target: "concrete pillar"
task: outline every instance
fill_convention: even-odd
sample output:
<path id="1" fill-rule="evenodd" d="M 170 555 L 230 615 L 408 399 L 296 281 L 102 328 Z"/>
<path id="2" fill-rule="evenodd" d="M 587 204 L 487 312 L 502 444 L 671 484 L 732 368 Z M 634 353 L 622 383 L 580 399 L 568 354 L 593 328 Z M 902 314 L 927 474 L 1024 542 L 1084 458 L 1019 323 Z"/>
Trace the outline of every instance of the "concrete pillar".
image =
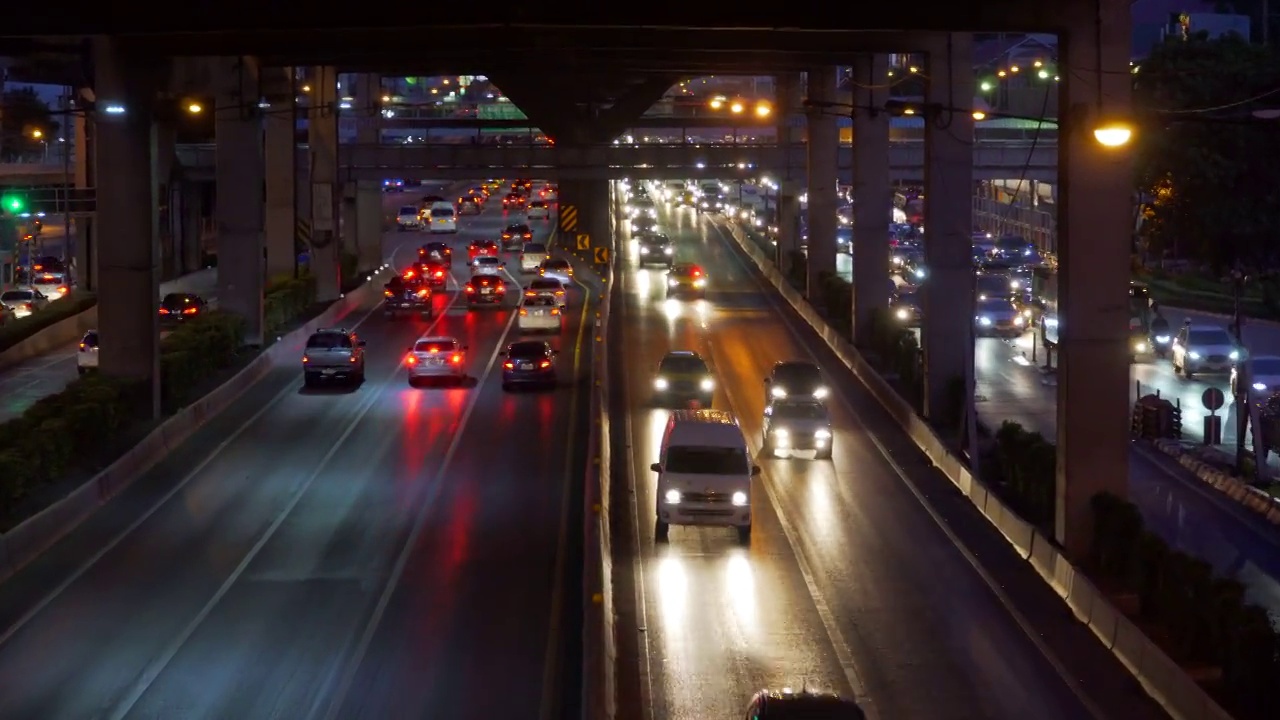
<path id="1" fill-rule="evenodd" d="M 559 185 L 558 204 L 559 214 L 555 220 L 559 223 L 559 242 L 561 247 L 570 251 L 578 250 L 578 236 L 587 235 L 591 253 L 598 247 L 613 248 L 613 216 L 610 210 L 610 199 L 609 180 L 564 180 Z"/>
<path id="2" fill-rule="evenodd" d="M 1082 70 L 1063 74 L 1061 90 L 1062 123 L 1059 144 L 1059 294 L 1060 348 L 1058 359 L 1056 537 L 1072 559 L 1081 560 L 1088 551 L 1092 522 L 1090 499 L 1104 490 L 1125 498 L 1128 486 L 1128 424 L 1130 391 L 1127 342 L 1128 324 L 1129 245 L 1131 228 L 1131 147 L 1107 148 L 1098 143 L 1091 132 L 1101 117 L 1128 117 L 1131 111 L 1131 87 L 1128 73 L 1131 19 L 1127 2 L 1103 2 L 1099 10 L 1080 8 L 1062 40 L 1062 65 Z"/>
<path id="3" fill-rule="evenodd" d="M 962 408 L 955 406 L 957 383 L 966 382 L 973 361 L 974 281 L 971 250 L 974 128 L 970 107 L 973 98 L 972 35 L 965 33 L 938 34 L 928 51 L 926 76 L 936 80 L 928 82 L 926 98 L 925 148 L 925 254 L 930 277 L 923 287 L 924 294 L 922 334 L 925 366 L 925 416 L 944 425 L 958 422 Z"/>
<path id="4" fill-rule="evenodd" d="M 98 328 L 101 340 L 100 370 L 105 375 L 140 380 L 153 417 L 160 414 L 160 392 L 158 306 L 159 263 L 154 108 L 159 83 L 153 58 L 141 58 L 126 52 L 118 41 L 100 35 L 93 40 L 94 81 L 98 110 L 94 117 L 98 169 L 113 180 L 97 187 L 97 212 L 101 250 L 98 263 Z"/>
<path id="5" fill-rule="evenodd" d="M 73 228 L 68 233 L 73 242 L 73 275 L 78 286 L 83 290 L 94 291 L 97 286 L 97 260 L 98 256 L 92 216 L 83 216 L 72 219 Z M 73 160 L 75 188 L 84 189 L 93 187 L 94 183 L 92 171 L 94 150 L 87 115 L 83 113 L 74 113 Z"/>
<path id="6" fill-rule="evenodd" d="M 171 121 L 161 121 L 156 124 L 157 141 L 155 158 L 159 200 L 158 213 L 158 221 L 160 250 L 161 278 L 166 279 L 174 276 L 176 267 L 175 236 L 175 220 L 178 210 L 175 203 L 174 182 L 176 159 L 177 126 Z"/>
<path id="7" fill-rule="evenodd" d="M 889 169 L 889 115 L 882 110 L 870 110 L 866 108 L 884 108 L 889 90 L 882 81 L 887 75 L 888 59 L 886 55 L 865 55 L 853 67 L 853 78 L 856 82 L 853 103 L 855 107 L 853 131 L 854 154 L 853 281 L 853 316 L 855 344 L 868 348 L 873 342 L 873 317 L 888 306 L 889 228 L 893 204 L 893 192 Z"/>
<path id="8" fill-rule="evenodd" d="M 215 81 L 218 86 L 215 121 L 216 151 L 216 206 L 218 256 L 217 279 L 219 309 L 239 315 L 245 319 L 245 344 L 262 345 L 263 295 L 265 267 L 263 234 L 265 199 L 263 129 L 261 113 L 257 106 L 257 67 L 253 57 L 231 57 L 218 60 Z"/>
<path id="9" fill-rule="evenodd" d="M 296 252 L 295 238 L 297 219 L 296 196 L 296 119 L 294 109 L 295 99 L 280 97 L 280 102 L 273 102 L 265 117 L 264 161 L 265 165 L 265 198 L 266 210 L 264 222 L 267 278 L 292 277 L 296 270 Z"/>
<path id="10" fill-rule="evenodd" d="M 822 66 L 808 72 L 807 96 L 810 106 L 807 114 L 809 139 L 808 144 L 807 210 L 808 232 L 808 296 L 812 300 L 820 297 L 823 276 L 836 273 L 836 254 L 838 158 L 838 108 L 832 106 L 836 95 L 836 66 Z"/>
<path id="11" fill-rule="evenodd" d="M 790 271 L 788 264 L 794 252 L 800 249 L 800 215 L 799 196 L 802 192 L 803 178 L 798 170 L 799 162 L 807 162 L 807 157 L 794 157 L 788 152 L 788 161 L 782 175 L 778 180 L 777 217 L 778 234 L 776 264 L 785 274 Z M 800 73 L 785 73 L 777 76 L 776 115 L 778 123 L 776 130 L 778 141 L 789 145 L 804 142 L 804 132 L 798 120 L 802 119 L 801 78 Z"/>
<path id="12" fill-rule="evenodd" d="M 201 268 L 203 257 L 202 236 L 204 212 L 204 191 L 201 183 L 189 180 L 181 183 L 182 200 L 180 269 L 180 274 L 195 272 Z"/>
<path id="13" fill-rule="evenodd" d="M 310 269 L 316 280 L 316 300 L 324 302 L 336 300 L 341 292 L 338 210 L 340 199 L 338 182 L 338 114 L 337 69 L 331 66 L 315 66 L 312 70 L 308 81 L 311 87 L 308 117 L 310 160 L 310 214 L 311 220 Z"/>
<path id="14" fill-rule="evenodd" d="M 355 184 L 354 244 L 350 246 L 358 255 L 358 269 L 365 271 L 378 267 L 382 261 L 383 214 L 380 182 L 376 180 L 358 180 Z M 380 142 L 381 98 L 381 77 L 375 74 L 357 75 L 356 107 L 361 109 L 361 114 L 357 121 L 357 144 L 376 144 Z"/>

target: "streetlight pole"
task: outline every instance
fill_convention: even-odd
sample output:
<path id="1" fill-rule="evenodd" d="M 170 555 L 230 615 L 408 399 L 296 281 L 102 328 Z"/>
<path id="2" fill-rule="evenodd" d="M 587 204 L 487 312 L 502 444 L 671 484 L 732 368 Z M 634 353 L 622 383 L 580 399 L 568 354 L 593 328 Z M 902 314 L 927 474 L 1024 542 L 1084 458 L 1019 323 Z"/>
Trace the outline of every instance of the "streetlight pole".
<path id="1" fill-rule="evenodd" d="M 1242 310 L 1242 297 L 1245 284 L 1250 278 L 1237 268 L 1231 272 L 1234 306 L 1232 332 L 1240 348 L 1237 364 L 1237 381 L 1235 385 L 1235 401 L 1237 413 L 1237 421 L 1235 463 L 1236 476 L 1243 476 L 1245 452 L 1245 437 L 1250 416 L 1250 407 L 1249 390 L 1252 383 L 1251 373 L 1247 372 L 1252 366 L 1248 359 L 1248 354 L 1243 335 L 1244 316 Z M 1240 372 L 1241 367 L 1246 371 Z"/>

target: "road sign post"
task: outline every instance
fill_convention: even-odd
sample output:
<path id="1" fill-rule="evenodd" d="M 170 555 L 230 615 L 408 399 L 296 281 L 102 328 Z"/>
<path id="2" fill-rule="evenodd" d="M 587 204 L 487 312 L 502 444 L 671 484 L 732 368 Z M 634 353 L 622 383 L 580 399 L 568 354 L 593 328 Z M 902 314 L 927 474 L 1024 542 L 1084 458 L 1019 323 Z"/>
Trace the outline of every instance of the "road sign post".
<path id="1" fill-rule="evenodd" d="M 598 247 L 594 249 L 594 260 L 596 264 L 603 265 L 608 264 L 609 249 L 604 247 Z"/>
<path id="2" fill-rule="evenodd" d="M 1222 428 L 1221 417 L 1216 413 L 1225 405 L 1225 396 L 1221 390 L 1212 386 L 1203 392 L 1201 397 L 1204 407 L 1211 413 L 1204 417 L 1204 445 L 1220 445 L 1222 441 L 1221 434 Z"/>

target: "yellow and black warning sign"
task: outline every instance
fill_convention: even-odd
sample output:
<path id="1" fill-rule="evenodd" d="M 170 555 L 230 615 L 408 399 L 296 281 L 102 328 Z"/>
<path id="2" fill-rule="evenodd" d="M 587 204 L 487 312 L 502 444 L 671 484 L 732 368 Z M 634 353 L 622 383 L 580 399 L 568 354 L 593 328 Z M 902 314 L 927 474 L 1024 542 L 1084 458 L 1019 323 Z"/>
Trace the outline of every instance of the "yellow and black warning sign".
<path id="1" fill-rule="evenodd" d="M 297 217 L 295 227 L 295 237 L 298 242 L 306 245 L 310 245 L 312 237 L 312 226 L 309 219 Z"/>
<path id="2" fill-rule="evenodd" d="M 576 249 L 579 251 L 588 251 L 591 247 L 591 238 L 589 234 L 583 233 L 576 234 Z"/>
<path id="3" fill-rule="evenodd" d="M 578 209 L 573 205 L 561 204 L 559 208 L 559 226 L 561 230 L 567 233 L 576 231 L 578 224 Z"/>
<path id="4" fill-rule="evenodd" d="M 598 247 L 594 249 L 594 260 L 596 264 L 608 264 L 609 249 L 605 247 Z"/>

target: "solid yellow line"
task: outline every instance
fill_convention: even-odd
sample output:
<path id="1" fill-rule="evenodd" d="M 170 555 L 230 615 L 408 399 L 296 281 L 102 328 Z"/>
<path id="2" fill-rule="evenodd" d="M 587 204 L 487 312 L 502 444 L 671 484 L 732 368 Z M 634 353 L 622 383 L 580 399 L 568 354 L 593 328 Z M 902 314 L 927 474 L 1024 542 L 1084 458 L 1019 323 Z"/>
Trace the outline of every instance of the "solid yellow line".
<path id="1" fill-rule="evenodd" d="M 548 638 L 544 661 L 543 690 L 539 716 L 540 720 L 553 720 L 554 702 L 555 697 L 553 686 L 557 679 L 557 662 L 564 600 L 563 585 L 565 572 L 569 510 L 572 497 L 570 492 L 573 470 L 573 458 L 579 438 L 574 432 L 567 445 L 564 462 L 565 470 L 553 582 L 550 620 L 548 624 Z M 590 288 L 575 276 L 573 281 L 584 290 L 584 300 L 574 350 L 573 375 L 575 379 L 571 396 L 569 426 L 572 431 L 577 422 L 580 385 L 577 381 L 580 370 L 582 341 L 592 297 Z M 589 464 L 593 458 L 587 458 Z"/>

